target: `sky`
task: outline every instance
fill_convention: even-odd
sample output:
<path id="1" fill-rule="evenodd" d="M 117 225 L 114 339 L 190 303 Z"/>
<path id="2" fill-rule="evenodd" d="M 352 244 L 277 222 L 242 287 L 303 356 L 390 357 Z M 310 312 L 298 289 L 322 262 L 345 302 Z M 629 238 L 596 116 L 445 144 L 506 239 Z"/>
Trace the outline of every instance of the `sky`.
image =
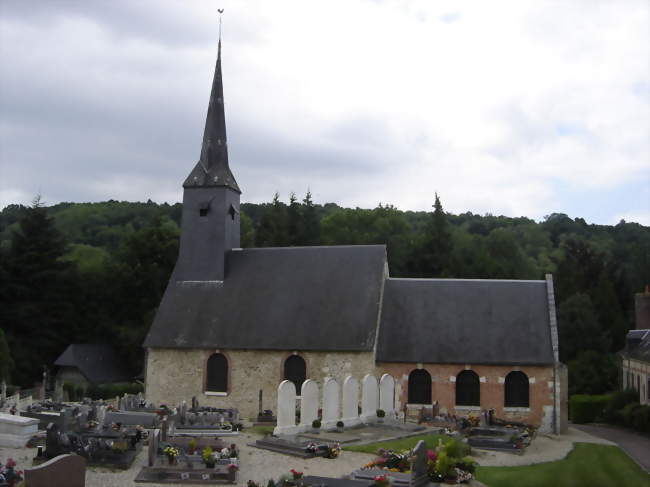
<path id="1" fill-rule="evenodd" d="M 551 213 L 563 213 L 599 224 L 616 224 L 622 219 L 650 226 L 650 5 L 647 0 L 483 1 L 298 0 L 294 1 L 190 0 L 1 0 L 0 5 L 0 207 L 15 203 L 29 204 L 38 193 L 46 204 L 111 200 L 180 202 L 183 181 L 198 159 L 217 50 L 219 26 L 217 8 L 223 8 L 222 58 L 230 166 L 243 192 L 242 202 L 268 202 L 276 191 L 285 202 L 293 191 L 301 200 L 309 188 L 316 202 L 366 208 L 389 203 L 403 210 L 430 210 L 437 191 L 447 212 L 531 217 L 539 221 Z"/>

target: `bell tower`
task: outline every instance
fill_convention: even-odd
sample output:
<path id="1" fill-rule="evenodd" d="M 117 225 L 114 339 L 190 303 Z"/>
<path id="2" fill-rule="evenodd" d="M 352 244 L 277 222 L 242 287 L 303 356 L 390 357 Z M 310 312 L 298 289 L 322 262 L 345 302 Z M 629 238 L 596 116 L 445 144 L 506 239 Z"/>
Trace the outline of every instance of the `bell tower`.
<path id="1" fill-rule="evenodd" d="M 221 38 L 219 38 L 217 59 L 207 114 L 201 150 L 200 159 L 183 184 L 184 189 L 181 234 L 179 256 L 174 273 L 175 281 L 223 281 L 226 276 L 226 256 L 229 251 L 240 246 L 240 216 L 239 212 L 241 191 L 229 167 L 225 119 L 221 62 Z"/>

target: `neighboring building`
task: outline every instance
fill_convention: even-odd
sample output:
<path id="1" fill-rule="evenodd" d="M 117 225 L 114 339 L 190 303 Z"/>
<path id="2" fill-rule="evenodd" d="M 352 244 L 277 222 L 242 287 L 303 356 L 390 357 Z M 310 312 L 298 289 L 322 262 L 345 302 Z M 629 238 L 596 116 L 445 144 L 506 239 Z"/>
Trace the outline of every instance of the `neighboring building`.
<path id="1" fill-rule="evenodd" d="M 639 397 L 640 404 L 650 404 L 650 329 L 643 330 L 630 330 L 627 335 L 626 342 L 626 348 L 620 353 L 622 368 L 622 385 L 624 389 L 628 388 L 637 390 Z"/>
<path id="2" fill-rule="evenodd" d="M 348 374 L 360 379 L 366 374 L 391 373 L 397 380 L 397 407 L 430 408 L 436 402 L 441 412 L 461 414 L 495 407 L 498 416 L 531 422 L 556 433 L 566 428 L 566 369 L 559 362 L 554 296 L 551 276 L 544 281 L 519 281 L 389 278 L 385 245 L 335 246 L 241 249 L 239 209 L 241 191 L 229 167 L 221 69 L 221 41 L 219 49 L 199 162 L 184 182 L 182 229 L 178 260 L 146 341 L 146 394 L 148 402 L 176 404 L 196 396 L 203 405 L 237 407 L 244 417 L 252 418 L 258 413 L 258 393 L 263 392 L 264 408 L 275 409 L 278 383 L 287 378 L 299 386 L 308 377 L 322 384 L 325 377 L 334 377 L 340 384 Z"/>
<path id="3" fill-rule="evenodd" d="M 58 357 L 54 364 L 56 368 L 55 376 L 57 382 L 67 382 L 84 385 L 94 385 L 119 382 L 129 382 L 133 379 L 123 368 L 119 359 L 111 346 L 103 344 L 72 344 Z"/>

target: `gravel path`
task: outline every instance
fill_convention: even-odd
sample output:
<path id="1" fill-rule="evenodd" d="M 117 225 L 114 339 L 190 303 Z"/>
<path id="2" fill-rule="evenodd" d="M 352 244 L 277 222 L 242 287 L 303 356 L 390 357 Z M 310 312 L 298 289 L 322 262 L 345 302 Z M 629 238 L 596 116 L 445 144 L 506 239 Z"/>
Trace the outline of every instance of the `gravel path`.
<path id="1" fill-rule="evenodd" d="M 240 472 L 238 486 L 245 486 L 249 479 L 259 482 L 264 486 L 270 478 L 276 479 L 293 468 L 309 475 L 339 477 L 359 468 L 375 457 L 369 454 L 343 451 L 339 459 L 331 460 L 320 458 L 302 459 L 247 446 L 260 436 L 245 434 L 236 437 L 232 437 L 227 440 L 236 444 L 240 450 Z M 484 466 L 508 466 L 533 464 L 563 459 L 571 450 L 574 442 L 586 442 L 608 444 L 615 444 L 570 427 L 569 434 L 560 436 L 538 435 L 524 455 L 520 455 L 482 450 L 474 450 L 477 461 Z M 130 469 L 125 471 L 110 471 L 106 469 L 92 468 L 87 469 L 86 487 L 123 487 L 131 486 L 168 487 L 179 486 L 183 484 L 137 484 L 133 482 L 142 465 L 146 464 L 147 448 L 145 447 L 136 459 Z M 0 460 L 4 461 L 8 457 L 13 457 L 18 463 L 20 470 L 31 465 L 31 460 L 36 454 L 36 449 L 14 449 L 0 448 Z"/>

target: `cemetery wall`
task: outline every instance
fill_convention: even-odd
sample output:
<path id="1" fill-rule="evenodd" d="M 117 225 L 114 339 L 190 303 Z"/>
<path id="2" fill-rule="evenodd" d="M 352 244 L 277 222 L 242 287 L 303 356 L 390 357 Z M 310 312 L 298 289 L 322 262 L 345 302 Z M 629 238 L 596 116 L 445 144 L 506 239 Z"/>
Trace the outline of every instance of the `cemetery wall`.
<path id="1" fill-rule="evenodd" d="M 553 366 L 512 366 L 441 364 L 385 363 L 381 363 L 377 365 L 381 373 L 390 373 L 396 380 L 396 409 L 401 412 L 408 399 L 408 379 L 410 372 L 420 365 L 432 376 L 432 401 L 438 401 L 440 413 L 452 414 L 466 416 L 472 413 L 478 415 L 481 409 L 494 408 L 496 416 L 503 419 L 526 422 L 539 426 L 546 426 L 552 424 L 554 397 L 553 380 Z M 529 377 L 529 394 L 530 402 L 528 408 L 504 408 L 504 381 L 507 374 L 515 369 L 523 372 Z M 480 406 L 455 406 L 455 378 L 464 369 L 472 369 L 480 377 Z"/>
<path id="2" fill-rule="evenodd" d="M 158 404 L 178 405 L 182 400 L 188 401 L 195 395 L 202 406 L 238 408 L 243 418 L 252 418 L 258 415 L 258 390 L 263 389 L 263 408 L 275 410 L 277 403 L 277 386 L 284 378 L 284 362 L 294 351 L 242 350 L 218 350 L 228 359 L 228 394 L 205 393 L 205 369 L 208 358 L 216 350 L 194 349 L 148 349 L 146 387 L 146 400 Z M 340 385 L 350 374 L 360 380 L 366 374 L 375 372 L 374 356 L 372 352 L 319 352 L 307 351 L 298 353 L 306 361 L 306 377 L 315 380 L 321 389 L 324 377 L 333 377 Z"/>

